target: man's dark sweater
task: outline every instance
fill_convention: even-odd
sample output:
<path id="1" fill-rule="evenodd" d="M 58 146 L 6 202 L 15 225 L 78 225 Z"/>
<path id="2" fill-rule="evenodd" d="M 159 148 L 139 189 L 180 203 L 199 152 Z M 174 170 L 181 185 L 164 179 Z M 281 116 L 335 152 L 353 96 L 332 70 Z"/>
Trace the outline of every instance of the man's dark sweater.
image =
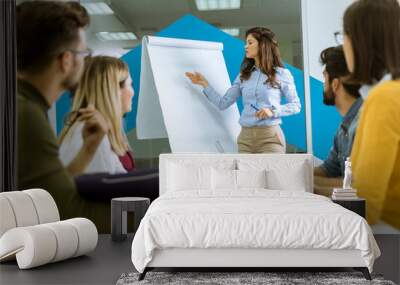
<path id="1" fill-rule="evenodd" d="M 47 190 L 53 197 L 58 207 L 60 213 L 61 219 L 66 219 L 76 217 L 84 217 L 89 219 L 95 223 L 99 232 L 103 233 L 110 232 L 110 203 L 90 201 L 83 199 L 77 191 L 73 177 L 67 171 L 58 157 L 58 146 L 56 138 L 48 120 L 47 113 L 50 107 L 45 99 L 36 88 L 27 82 L 19 80 L 18 85 L 17 104 L 18 112 L 18 189 L 21 190 L 32 188 L 41 188 Z"/>

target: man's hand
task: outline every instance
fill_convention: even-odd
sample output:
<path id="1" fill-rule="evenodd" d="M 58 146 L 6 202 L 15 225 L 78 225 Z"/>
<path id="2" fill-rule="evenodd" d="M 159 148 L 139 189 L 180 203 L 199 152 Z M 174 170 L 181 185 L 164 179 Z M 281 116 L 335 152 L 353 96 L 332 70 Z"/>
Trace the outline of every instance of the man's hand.
<path id="1" fill-rule="evenodd" d="M 261 108 L 260 110 L 255 113 L 257 114 L 255 114 L 258 119 L 264 119 L 273 117 L 273 111 L 272 113 L 271 109 L 267 108 Z"/>
<path id="2" fill-rule="evenodd" d="M 184 74 L 190 79 L 193 84 L 201 85 L 204 88 L 208 87 L 209 83 L 208 82 L 202 74 L 197 72 L 193 73 L 187 72 Z"/>
<path id="3" fill-rule="evenodd" d="M 329 197 L 332 195 L 333 189 L 334 188 L 341 188 L 342 186 L 343 181 L 343 177 L 327 177 L 323 170 L 318 168 L 314 168 L 314 194 L 317 194 Z M 324 174 L 322 175 L 317 175 L 319 174 Z"/>

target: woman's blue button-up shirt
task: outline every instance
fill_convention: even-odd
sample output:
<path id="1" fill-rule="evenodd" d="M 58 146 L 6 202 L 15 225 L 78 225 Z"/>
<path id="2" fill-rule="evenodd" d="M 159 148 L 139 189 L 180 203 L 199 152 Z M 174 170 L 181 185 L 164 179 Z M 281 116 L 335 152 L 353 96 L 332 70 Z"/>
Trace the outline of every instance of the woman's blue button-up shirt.
<path id="1" fill-rule="evenodd" d="M 203 92 L 214 105 L 222 111 L 234 103 L 241 95 L 244 107 L 239 121 L 240 125 L 245 127 L 260 126 L 268 126 L 281 124 L 281 117 L 295 114 L 300 112 L 301 108 L 301 104 L 295 88 L 294 80 L 289 70 L 277 67 L 276 80 L 281 88 L 274 88 L 269 83 L 265 83 L 268 77 L 258 68 L 254 68 L 249 79 L 241 82 L 239 74 L 231 87 L 227 91 L 223 97 L 215 91 L 210 85 L 202 90 Z M 255 116 L 256 110 L 250 105 L 252 104 L 258 108 L 269 108 L 273 110 L 274 116 L 266 119 L 259 119 Z M 281 105 L 281 98 L 283 95 L 286 99 L 286 104 Z"/>

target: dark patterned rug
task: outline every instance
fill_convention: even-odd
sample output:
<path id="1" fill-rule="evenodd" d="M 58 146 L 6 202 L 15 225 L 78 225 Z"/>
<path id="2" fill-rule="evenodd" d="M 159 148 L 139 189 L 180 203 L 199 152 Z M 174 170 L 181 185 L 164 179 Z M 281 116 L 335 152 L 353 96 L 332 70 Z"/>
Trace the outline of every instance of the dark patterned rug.
<path id="1" fill-rule="evenodd" d="M 235 285 L 255 284 L 282 285 L 313 284 L 336 285 L 354 285 L 363 284 L 396 285 L 392 281 L 384 280 L 382 276 L 378 275 L 372 275 L 373 281 L 366 280 L 361 272 L 148 272 L 144 280 L 138 282 L 138 273 L 134 273 L 122 274 L 116 285 L 129 285 L 138 284 L 142 285 L 149 284 L 160 284 L 158 285 L 168 284 L 177 285 L 192 284 Z"/>

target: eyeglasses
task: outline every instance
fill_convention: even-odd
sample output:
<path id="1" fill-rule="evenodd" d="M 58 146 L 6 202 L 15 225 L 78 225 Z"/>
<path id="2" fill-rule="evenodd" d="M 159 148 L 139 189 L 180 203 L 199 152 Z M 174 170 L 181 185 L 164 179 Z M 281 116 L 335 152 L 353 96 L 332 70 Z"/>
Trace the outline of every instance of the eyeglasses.
<path id="1" fill-rule="evenodd" d="M 343 32 L 339 31 L 338 31 L 334 33 L 335 40 L 338 45 L 343 45 L 344 39 L 344 37 Z"/>
<path id="2" fill-rule="evenodd" d="M 91 57 L 93 52 L 90 48 L 85 49 L 87 50 L 72 50 L 70 49 L 65 51 L 68 51 L 75 54 L 80 55 L 82 55 L 84 57 Z"/>

